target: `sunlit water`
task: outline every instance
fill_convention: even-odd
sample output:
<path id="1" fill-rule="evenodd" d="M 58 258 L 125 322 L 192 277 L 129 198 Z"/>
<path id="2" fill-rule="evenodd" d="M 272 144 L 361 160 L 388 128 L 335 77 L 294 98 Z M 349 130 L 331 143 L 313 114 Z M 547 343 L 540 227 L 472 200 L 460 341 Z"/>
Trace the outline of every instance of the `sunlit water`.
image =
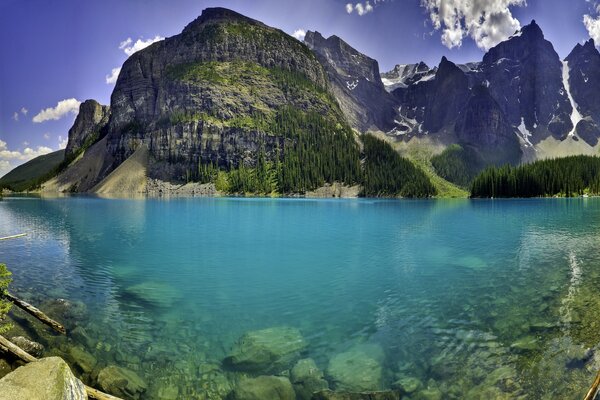
<path id="1" fill-rule="evenodd" d="M 25 232 L 26 238 L 0 242 L 0 262 L 5 262 L 14 273 L 13 291 L 38 305 L 57 297 L 85 303 L 86 313 L 74 325 L 85 327 L 92 339 L 84 345 L 98 360 L 98 368 L 111 363 L 137 371 L 150 385 L 144 397 L 156 399 L 159 385 L 178 385 L 180 398 L 203 398 L 198 382 L 199 368 L 207 362 L 219 363 L 243 333 L 261 328 L 287 326 L 299 329 L 309 344 L 307 354 L 326 372 L 330 357 L 364 343 L 380 345 L 384 352 L 382 388 L 391 388 L 399 378 L 414 377 L 422 382 L 421 390 L 437 391 L 445 398 L 582 398 L 600 365 L 600 352 L 584 351 L 600 344 L 600 199 L 472 201 L 432 201 L 260 199 L 236 199 L 230 198 L 123 200 L 78 197 L 54 199 L 6 198 L 0 202 L 0 236 Z M 149 348 L 161 348 L 164 354 L 158 358 Z"/>

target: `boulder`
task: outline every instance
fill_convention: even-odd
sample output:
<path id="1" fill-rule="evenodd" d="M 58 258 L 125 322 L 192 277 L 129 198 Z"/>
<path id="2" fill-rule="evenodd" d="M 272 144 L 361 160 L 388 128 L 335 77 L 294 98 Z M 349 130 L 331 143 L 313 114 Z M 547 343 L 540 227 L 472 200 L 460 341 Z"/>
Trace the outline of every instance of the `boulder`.
<path id="1" fill-rule="evenodd" d="M 306 343 L 299 331 L 297 329 L 288 327 L 275 327 L 271 328 L 249 332 L 244 335 L 235 343 L 229 356 L 224 360 L 224 364 L 236 370 L 251 372 L 272 373 L 278 372 L 289 367 L 292 363 L 306 347 Z"/>
<path id="2" fill-rule="evenodd" d="M 233 393 L 233 400 L 295 400 L 296 398 L 295 393 L 289 380 L 285 377 L 267 376 L 260 376 L 256 378 L 247 378 L 239 381 Z"/>
<path id="3" fill-rule="evenodd" d="M 147 385 L 145 381 L 134 372 L 121 367 L 112 365 L 100 370 L 98 377 L 98 383 L 101 389 L 111 394 L 127 398 L 139 399 L 142 394 L 146 391 Z"/>
<path id="4" fill-rule="evenodd" d="M 10 339 L 11 342 L 19 347 L 26 352 L 33 356 L 37 358 L 41 357 L 44 351 L 44 346 L 41 344 L 30 340 L 22 336 L 17 336 Z"/>
<path id="5" fill-rule="evenodd" d="M 156 307 L 169 308 L 173 306 L 181 297 L 181 293 L 176 288 L 161 282 L 147 281 L 129 287 L 124 290 L 126 294 L 146 303 Z"/>
<path id="6" fill-rule="evenodd" d="M 90 373 L 96 365 L 97 361 L 95 357 L 91 354 L 82 348 L 78 347 L 70 347 L 68 351 L 69 357 L 73 362 L 74 365 L 84 373 Z"/>
<path id="7" fill-rule="evenodd" d="M 308 358 L 299 360 L 292 369 L 290 375 L 290 379 L 293 385 L 296 395 L 299 400 L 310 400 L 314 393 L 328 388 L 328 383 L 323 377 L 323 372 L 317 368 L 315 361 L 309 358 Z"/>
<path id="8" fill-rule="evenodd" d="M 60 357 L 50 357 L 41 359 L 39 361 L 30 363 L 13 371 L 0 380 L 0 400 L 83 400 L 88 398 L 83 383 L 76 378 L 71 371 L 66 363 Z"/>
<path id="9" fill-rule="evenodd" d="M 327 370 L 327 375 L 333 383 L 336 390 L 356 392 L 371 391 L 375 391 L 381 389 L 382 383 L 382 368 L 381 363 L 383 359 L 383 352 L 380 346 L 372 344 L 355 346 L 346 352 L 335 355 L 330 361 Z"/>
<path id="10" fill-rule="evenodd" d="M 312 396 L 312 400 L 400 400 L 400 393 L 393 391 L 360 392 L 336 392 L 329 390 L 323 390 L 316 393 Z"/>

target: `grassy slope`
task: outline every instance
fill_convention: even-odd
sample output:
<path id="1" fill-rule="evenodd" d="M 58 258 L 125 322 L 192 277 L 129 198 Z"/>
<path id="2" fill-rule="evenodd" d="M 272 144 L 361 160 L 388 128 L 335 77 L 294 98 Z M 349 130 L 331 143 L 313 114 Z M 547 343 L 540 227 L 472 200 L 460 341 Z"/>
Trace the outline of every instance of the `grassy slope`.
<path id="1" fill-rule="evenodd" d="M 55 152 L 40 156 L 22 165 L 17 167 L 1 178 L 0 179 L 0 187 L 6 187 L 15 191 L 22 191 L 28 188 L 38 179 L 51 171 L 59 165 L 64 160 L 64 150 L 60 150 Z"/>

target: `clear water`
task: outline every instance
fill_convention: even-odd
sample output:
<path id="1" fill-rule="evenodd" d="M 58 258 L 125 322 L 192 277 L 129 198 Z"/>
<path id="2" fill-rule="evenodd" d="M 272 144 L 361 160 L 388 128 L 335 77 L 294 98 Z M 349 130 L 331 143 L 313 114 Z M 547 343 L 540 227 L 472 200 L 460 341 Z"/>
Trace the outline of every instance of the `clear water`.
<path id="1" fill-rule="evenodd" d="M 600 352 L 581 354 L 600 345 L 600 199 L 560 199 L 481 201 L 456 200 L 422 201 L 265 199 L 220 198 L 123 200 L 77 197 L 52 199 L 6 198 L 0 202 L 0 236 L 26 232 L 27 238 L 0 242 L 0 258 L 14 273 L 13 291 L 38 304 L 58 297 L 85 303 L 87 312 L 73 324 L 85 327 L 92 340 L 84 344 L 100 365 L 115 364 L 137 371 L 150 385 L 145 398 L 158 398 L 159 386 L 177 385 L 180 398 L 205 398 L 198 382 L 201 365 L 224 359 L 235 340 L 247 331 L 276 326 L 297 327 L 309 343 L 308 354 L 325 371 L 332 356 L 363 343 L 377 344 L 384 350 L 384 387 L 391 387 L 399 377 L 416 377 L 425 389 L 443 394 L 443 398 L 582 398 L 600 365 Z M 163 349 L 165 356 L 150 358 L 150 347 Z M 138 294 L 145 287 L 151 294 Z"/>

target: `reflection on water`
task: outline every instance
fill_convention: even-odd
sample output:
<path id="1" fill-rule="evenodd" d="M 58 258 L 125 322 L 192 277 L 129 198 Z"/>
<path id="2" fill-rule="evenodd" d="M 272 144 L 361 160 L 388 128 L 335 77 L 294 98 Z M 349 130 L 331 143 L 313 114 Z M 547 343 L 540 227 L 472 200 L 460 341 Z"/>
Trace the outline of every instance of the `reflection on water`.
<path id="1" fill-rule="evenodd" d="M 312 358 L 332 388 L 343 388 L 343 376 L 362 373 L 348 368 L 348 364 L 368 365 L 378 376 L 363 376 L 375 389 L 394 388 L 408 393 L 407 398 L 581 398 L 600 363 L 600 353 L 593 352 L 600 342 L 597 310 L 600 305 L 600 200 L 417 201 L 252 199 L 104 199 L 89 197 L 47 199 L 11 198 L 0 201 L 0 235 L 28 232 L 27 239 L 2 243 L 0 257 L 14 271 L 14 291 L 25 298 L 55 310 L 53 299 L 66 298 L 79 307 L 76 316 L 63 314 L 74 333 L 69 343 L 56 342 L 53 351 L 76 363 L 72 345 L 94 358 L 93 368 L 75 367 L 93 384 L 98 371 L 108 365 L 119 365 L 137 373 L 148 384 L 142 398 L 201 398 L 219 398 L 229 392 L 240 376 L 220 365 L 239 337 L 250 331 L 286 326 L 298 329 L 308 345 L 301 356 Z M 364 361 L 365 345 L 382 356 Z"/>

